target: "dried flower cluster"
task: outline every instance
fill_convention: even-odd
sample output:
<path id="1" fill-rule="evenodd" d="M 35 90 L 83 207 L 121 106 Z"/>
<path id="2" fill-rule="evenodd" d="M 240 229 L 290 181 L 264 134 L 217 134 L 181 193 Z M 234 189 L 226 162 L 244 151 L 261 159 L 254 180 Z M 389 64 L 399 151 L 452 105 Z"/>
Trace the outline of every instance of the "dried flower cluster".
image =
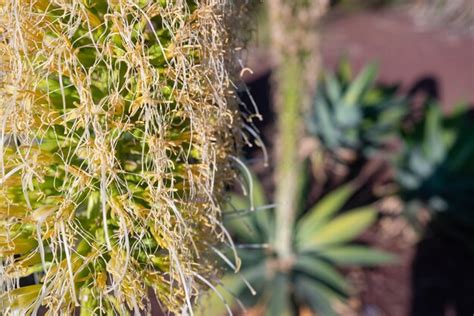
<path id="1" fill-rule="evenodd" d="M 184 0 L 2 0 L 0 4 L 0 289 L 0 313 L 8 315 L 26 312 L 35 314 L 42 305 L 50 315 L 71 314 L 79 305 L 82 315 L 108 314 L 121 315 L 149 310 L 148 288 L 152 288 L 163 308 L 174 313 L 189 313 L 194 297 L 202 288 L 210 286 L 216 276 L 214 246 L 228 241 L 220 219 L 220 206 L 225 185 L 234 178 L 230 159 L 237 146 L 239 118 L 230 93 L 230 79 L 225 67 L 229 39 L 224 23 L 227 0 L 188 1 Z M 34 274 L 39 284 L 21 287 L 18 279 Z"/>

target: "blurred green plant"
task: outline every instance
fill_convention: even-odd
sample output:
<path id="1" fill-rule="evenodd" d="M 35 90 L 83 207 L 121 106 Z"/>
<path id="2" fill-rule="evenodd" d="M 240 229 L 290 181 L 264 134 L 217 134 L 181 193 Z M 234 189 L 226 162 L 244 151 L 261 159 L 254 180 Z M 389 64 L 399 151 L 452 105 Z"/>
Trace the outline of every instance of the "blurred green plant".
<path id="1" fill-rule="evenodd" d="M 253 203 L 241 196 L 233 196 L 231 203 L 238 210 L 225 213 L 226 225 L 236 238 L 239 255 L 242 261 L 242 269 L 240 274 L 230 274 L 224 278 L 223 289 L 238 298 L 244 306 L 261 306 L 266 315 L 295 315 L 301 306 L 307 306 L 313 311 L 325 316 L 336 315 L 333 306 L 335 300 L 343 301 L 350 295 L 351 287 L 336 267 L 355 266 L 372 266 L 394 262 L 394 258 L 391 254 L 351 242 L 376 221 L 377 213 L 373 206 L 365 206 L 338 214 L 341 209 L 356 190 L 356 185 L 350 183 L 340 187 L 326 195 L 305 214 L 300 214 L 293 230 L 292 248 L 293 256 L 285 260 L 280 260 L 275 251 L 275 215 L 270 211 L 261 186 L 255 179 L 253 185 Z M 305 197 L 304 190 L 300 190 L 299 206 L 301 206 Z M 214 302 L 212 310 L 219 312 L 218 303 Z M 246 283 L 256 288 L 247 289 Z M 232 300 L 230 295 L 225 299 Z"/>
<path id="2" fill-rule="evenodd" d="M 444 117 L 439 104 L 432 103 L 427 106 L 425 118 L 410 131 L 402 135 L 404 147 L 395 163 L 396 171 L 396 179 L 400 188 L 400 196 L 406 203 L 407 214 L 414 224 L 418 226 L 416 216 L 420 207 L 425 207 L 431 211 L 433 216 L 440 216 L 448 220 L 469 225 L 474 225 L 474 202 L 472 198 L 474 194 L 474 128 L 467 114 L 467 106 L 458 106 L 452 115 Z"/>
<path id="3" fill-rule="evenodd" d="M 396 137 L 402 119 L 407 113 L 407 99 L 396 94 L 398 89 L 397 85 L 389 86 L 376 85 L 375 81 L 377 73 L 377 68 L 374 63 L 367 66 L 354 78 L 352 68 L 347 60 L 343 59 L 340 63 L 335 74 L 328 71 L 324 73 L 317 92 L 309 115 L 306 121 L 308 132 L 319 140 L 323 148 L 337 159 L 346 163 L 355 159 L 366 158 L 375 153 L 380 151 L 389 139 Z"/>

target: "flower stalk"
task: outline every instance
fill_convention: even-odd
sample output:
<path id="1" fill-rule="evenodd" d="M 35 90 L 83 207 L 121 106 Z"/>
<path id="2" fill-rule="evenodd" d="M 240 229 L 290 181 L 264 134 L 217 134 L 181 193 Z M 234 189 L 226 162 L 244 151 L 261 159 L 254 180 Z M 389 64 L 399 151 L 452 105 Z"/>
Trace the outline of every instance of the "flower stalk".
<path id="1" fill-rule="evenodd" d="M 276 225 L 274 245 L 279 258 L 284 261 L 292 259 L 292 239 L 297 206 L 298 180 L 302 167 L 302 158 L 299 153 L 301 141 L 304 135 L 303 120 L 304 113 L 309 107 L 309 103 L 315 89 L 313 77 L 318 74 L 320 61 L 318 29 L 318 22 L 328 7 L 328 1 L 324 0 L 304 1 L 268 0 L 269 7 L 272 50 L 276 64 L 273 80 L 275 87 L 274 92 L 274 103 L 279 115 L 277 123 L 278 132 L 276 154 Z"/>

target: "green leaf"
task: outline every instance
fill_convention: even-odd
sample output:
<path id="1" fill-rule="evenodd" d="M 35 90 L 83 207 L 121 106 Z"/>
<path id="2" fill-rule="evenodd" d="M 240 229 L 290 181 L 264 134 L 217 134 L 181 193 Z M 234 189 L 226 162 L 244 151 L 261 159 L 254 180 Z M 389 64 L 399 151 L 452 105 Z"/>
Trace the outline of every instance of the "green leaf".
<path id="1" fill-rule="evenodd" d="M 239 249 L 238 250 L 238 255 L 241 260 L 243 263 L 243 270 L 241 271 L 247 271 L 248 269 L 249 268 L 259 264 L 264 261 L 265 261 L 268 256 L 268 250 L 266 249 L 253 249 L 241 248 Z M 226 252 L 229 253 L 229 258 L 230 256 L 230 250 Z"/>
<path id="2" fill-rule="evenodd" d="M 338 77 L 340 78 L 343 83 L 347 83 L 351 81 L 352 79 L 352 68 L 349 60 L 347 56 L 346 56 L 342 58 L 341 59 L 338 66 L 337 73 Z"/>
<path id="3" fill-rule="evenodd" d="M 27 215 L 28 211 L 27 207 L 19 205 L 11 205 L 5 206 L 7 205 L 1 205 L 0 208 L 0 220 L 6 219 L 19 218 L 23 218 Z"/>
<path id="4" fill-rule="evenodd" d="M 334 247 L 327 249 L 325 249 L 318 253 L 321 256 L 327 259 L 336 264 L 346 266 L 376 266 L 378 265 L 395 263 L 397 258 L 393 255 L 384 251 L 374 249 L 364 246 L 359 246 L 355 245 L 353 246 L 346 246 Z"/>
<path id="5" fill-rule="evenodd" d="M 261 286 L 266 282 L 267 274 L 267 270 L 268 268 L 265 260 L 262 260 L 262 261 L 249 267 L 247 267 L 240 272 L 241 276 L 243 276 L 249 283 L 252 287 Z M 251 293 L 250 288 L 249 290 L 246 286 L 241 289 L 247 292 Z M 258 292 L 254 294 L 259 294 Z M 241 279 L 240 276 L 239 279 Z"/>
<path id="6" fill-rule="evenodd" d="M 1 306 L 6 307 L 7 305 L 10 309 L 10 313 L 15 314 L 25 314 L 37 297 L 43 285 L 37 284 L 38 285 L 33 285 L 21 287 L 10 291 L 6 293 L 1 296 Z"/>
<path id="7" fill-rule="evenodd" d="M 321 133 L 321 137 L 327 145 L 330 148 L 338 146 L 338 138 L 337 131 L 335 127 L 335 123 L 331 119 L 331 113 L 328 105 L 324 98 L 319 95 L 316 99 L 315 109 L 316 113 L 316 117 L 319 124 L 319 129 Z"/>
<path id="8" fill-rule="evenodd" d="M 369 206 L 353 210 L 339 216 L 317 231 L 315 231 L 305 240 L 300 240 L 300 248 L 305 249 L 314 247 L 319 248 L 334 244 L 343 243 L 352 240 L 358 236 L 372 224 L 375 222 L 377 213 L 375 209 Z"/>
<path id="9" fill-rule="evenodd" d="M 295 289 L 297 297 L 303 299 L 309 306 L 313 311 L 321 315 L 328 316 L 338 316 L 333 309 L 332 306 L 333 301 L 338 298 L 337 294 L 332 291 L 328 288 L 321 284 L 309 278 L 298 276 L 295 280 Z"/>
<path id="10" fill-rule="evenodd" d="M 296 311 L 293 307 L 290 300 L 290 283 L 289 276 L 285 274 L 281 273 L 277 273 L 271 283 L 271 288 L 270 299 L 268 303 L 267 310 L 265 314 L 269 316 L 296 316 Z"/>
<path id="11" fill-rule="evenodd" d="M 82 65 L 86 67 L 91 67 L 96 61 L 97 52 L 95 48 L 83 47 L 85 48 L 78 49 L 77 55 L 76 55 Z"/>
<path id="12" fill-rule="evenodd" d="M 345 204 L 356 189 L 353 184 L 349 183 L 338 188 L 325 196 L 314 206 L 310 209 L 308 213 L 299 220 L 296 231 L 296 240 L 299 241 L 307 240 L 312 234 L 317 231 Z"/>
<path id="13" fill-rule="evenodd" d="M 85 287 L 81 287 L 80 292 L 80 305 L 81 303 L 80 312 L 80 316 L 84 316 L 93 315 L 98 305 L 98 302 L 91 288 Z"/>
<path id="14" fill-rule="evenodd" d="M 227 229 L 237 236 L 240 241 L 254 243 L 258 243 L 262 242 L 259 234 L 259 230 L 255 222 L 249 217 L 254 215 L 248 213 L 246 216 L 240 217 L 236 219 L 232 219 L 225 222 L 225 225 Z M 248 202 L 246 198 L 232 193 L 231 198 L 231 205 L 237 209 L 242 210 L 246 209 Z M 257 211 L 260 212 L 266 212 L 264 211 Z"/>
<path id="15" fill-rule="evenodd" d="M 222 298 L 213 291 L 209 289 L 209 296 L 203 298 L 199 306 L 203 308 L 197 308 L 195 312 L 196 315 L 211 315 L 220 316 L 226 314 L 226 310 L 225 303 L 232 307 L 236 305 L 236 297 L 246 302 L 245 298 L 254 296 L 245 283 L 243 278 L 248 281 L 252 287 L 257 286 L 262 288 L 266 281 L 266 272 L 267 268 L 265 262 L 263 261 L 260 263 L 249 267 L 243 270 L 239 274 L 229 273 L 222 279 L 222 284 L 216 287 Z M 255 295 L 261 295 L 263 291 L 258 291 Z"/>
<path id="16" fill-rule="evenodd" d="M 386 107 L 385 109 L 381 109 L 381 111 L 376 118 L 376 122 L 377 126 L 387 126 L 387 130 L 394 131 L 395 128 L 398 127 L 402 119 L 406 113 L 407 109 L 405 100 L 401 99 L 393 99 L 386 102 L 391 102 L 390 107 Z"/>
<path id="17" fill-rule="evenodd" d="M 326 93 L 331 103 L 336 104 L 338 103 L 341 96 L 341 87 L 338 81 L 334 75 L 330 72 L 326 72 L 324 76 L 324 80 Z"/>
<path id="18" fill-rule="evenodd" d="M 377 66 L 374 64 L 370 64 L 363 69 L 351 84 L 346 92 L 343 97 L 343 104 L 350 106 L 357 104 L 364 93 L 373 83 L 375 79 L 377 72 Z"/>
<path id="19" fill-rule="evenodd" d="M 308 195 L 311 189 L 310 180 L 311 182 L 310 175 L 311 173 L 307 170 L 311 168 L 311 164 L 309 159 L 305 159 L 301 166 L 299 175 L 297 179 L 297 201 L 296 216 L 298 217 L 304 209 L 306 204 Z"/>
<path id="20" fill-rule="evenodd" d="M 273 234 L 273 222 L 271 212 L 272 210 L 266 209 L 268 210 L 260 210 L 256 211 L 254 216 L 258 226 L 264 234 L 265 240 L 266 242 Z M 253 186 L 253 197 L 254 205 L 256 208 L 268 205 L 268 204 L 263 187 L 260 181 L 254 176 L 252 176 Z"/>
<path id="21" fill-rule="evenodd" d="M 239 215 L 233 217 L 232 211 L 227 212 L 228 216 L 223 218 L 226 220 L 225 225 L 232 233 L 237 235 L 242 241 L 254 243 L 263 243 L 268 242 L 273 230 L 273 221 L 271 213 L 272 209 L 258 209 L 262 206 L 257 206 L 255 210 L 251 210 L 248 198 L 235 194 L 231 194 L 230 204 L 237 210 Z M 225 212 L 223 216 L 227 216 Z"/>
<path id="22" fill-rule="evenodd" d="M 17 277 L 25 277 L 34 273 L 43 272 L 43 266 L 41 261 L 41 257 L 39 253 L 36 253 L 32 256 L 31 253 L 27 253 L 27 254 L 15 259 L 15 264 L 16 270 L 10 275 Z M 48 253 L 45 257 L 48 257 Z M 50 258 L 45 258 L 48 259 Z"/>
<path id="23" fill-rule="evenodd" d="M 439 105 L 434 104 L 429 106 L 426 116 L 425 128 L 424 133 L 425 133 L 424 146 L 423 150 L 425 155 L 429 157 L 431 156 L 435 162 L 439 162 L 443 159 L 446 154 L 446 149 L 442 140 L 442 114 Z"/>
<path id="24" fill-rule="evenodd" d="M 360 126 L 360 124 L 363 118 L 363 114 L 360 107 L 351 107 L 349 108 L 341 106 L 335 106 L 335 118 L 338 126 L 344 130 L 340 131 L 347 134 L 346 129 Z"/>
<path id="25" fill-rule="evenodd" d="M 252 182 L 248 189 L 252 195 L 252 199 L 244 196 L 235 194 L 231 195 L 231 199 L 230 203 L 236 210 L 243 211 L 247 210 L 248 212 L 247 216 L 251 219 L 251 223 L 250 227 L 252 230 L 260 233 L 260 242 L 267 242 L 273 234 L 273 221 L 270 209 L 258 209 L 267 206 L 267 203 L 263 187 L 258 179 L 252 174 L 251 179 Z M 239 226 L 237 222 L 242 220 L 240 219 L 230 221 L 225 226 Z M 249 222 L 246 221 L 245 225 L 239 225 L 242 226 L 247 226 L 247 232 L 249 227 Z M 253 203 L 253 207 L 256 209 L 252 209 L 252 201 Z M 242 229 L 238 230 L 242 232 Z"/>
<path id="26" fill-rule="evenodd" d="M 263 187 L 261 183 L 258 178 L 254 175 L 252 175 L 252 179 L 253 183 L 252 188 L 253 186 L 253 197 L 254 203 L 256 207 L 261 206 L 267 205 L 268 204 Z"/>
<path id="27" fill-rule="evenodd" d="M 449 165 L 448 164 L 447 168 L 449 172 L 454 173 L 458 171 L 469 170 L 469 164 L 471 167 L 474 162 L 474 142 L 470 141 L 465 141 L 461 144 L 464 146 L 454 146 L 453 150 L 449 153 L 451 157 Z"/>
<path id="28" fill-rule="evenodd" d="M 257 244 L 267 242 L 267 240 L 262 238 L 259 231 L 255 226 L 253 221 L 248 217 L 242 217 L 237 220 L 233 220 L 228 222 L 226 222 L 225 226 L 231 233 L 237 237 L 238 242 L 242 242 L 246 243 Z"/>
<path id="29" fill-rule="evenodd" d="M 35 238 L 23 236 L 19 236 L 11 240 L 7 240 L 4 238 L 0 238 L 0 257 L 4 255 L 20 254 L 24 254 L 35 248 L 37 245 Z"/>
<path id="30" fill-rule="evenodd" d="M 295 264 L 294 269 L 296 271 L 300 271 L 306 274 L 312 278 L 320 281 L 329 287 L 340 293 L 345 296 L 347 295 L 347 291 L 349 290 L 349 286 L 344 277 L 330 264 L 324 261 L 317 257 L 313 256 L 309 254 L 303 254 L 298 257 Z"/>

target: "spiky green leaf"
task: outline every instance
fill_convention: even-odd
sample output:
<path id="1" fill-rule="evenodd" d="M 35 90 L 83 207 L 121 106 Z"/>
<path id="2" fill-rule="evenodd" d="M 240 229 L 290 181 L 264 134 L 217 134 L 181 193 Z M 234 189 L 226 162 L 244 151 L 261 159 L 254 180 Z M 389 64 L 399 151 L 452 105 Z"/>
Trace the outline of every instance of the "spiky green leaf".
<path id="1" fill-rule="evenodd" d="M 330 264 L 326 262 L 319 257 L 309 254 L 301 254 L 296 260 L 294 268 L 295 271 L 299 271 L 312 278 L 321 282 L 327 286 L 338 292 L 342 295 L 347 295 L 347 291 L 349 290 L 349 286 L 344 277 Z"/>
<path id="2" fill-rule="evenodd" d="M 288 275 L 283 273 L 277 273 L 271 283 L 270 298 L 267 306 L 265 315 L 270 316 L 296 316 L 297 314 L 292 305 L 290 299 L 290 280 Z"/>
<path id="3" fill-rule="evenodd" d="M 343 97 L 343 103 L 348 106 L 353 106 L 358 103 L 364 92 L 368 89 L 375 79 L 377 72 L 377 66 L 374 64 L 370 64 L 364 68 L 350 85 L 347 91 Z"/>
<path id="4" fill-rule="evenodd" d="M 295 290 L 297 294 L 298 298 L 300 298 L 315 312 L 325 316 L 337 316 L 332 306 L 337 298 L 338 300 L 338 295 L 323 285 L 309 278 L 300 276 L 295 279 Z"/>
<path id="5" fill-rule="evenodd" d="M 305 215 L 298 222 L 296 232 L 296 238 L 297 242 L 307 240 L 312 234 L 320 229 L 348 200 L 354 192 L 356 188 L 354 184 L 350 183 L 338 188 L 325 196 Z"/>
<path id="6" fill-rule="evenodd" d="M 353 245 L 349 246 L 343 246 L 333 247 L 322 250 L 317 254 L 325 258 L 326 258 L 335 264 L 343 266 L 373 266 L 393 263 L 397 260 L 395 256 L 387 252 L 370 248 L 365 246 Z"/>
<path id="7" fill-rule="evenodd" d="M 375 208 L 368 206 L 370 207 L 364 207 L 350 211 L 334 219 L 318 230 L 307 236 L 307 239 L 300 239 L 298 245 L 300 249 L 314 249 L 323 248 L 329 245 L 338 244 L 350 241 L 358 236 L 372 224 L 374 223 L 377 214 Z"/>

